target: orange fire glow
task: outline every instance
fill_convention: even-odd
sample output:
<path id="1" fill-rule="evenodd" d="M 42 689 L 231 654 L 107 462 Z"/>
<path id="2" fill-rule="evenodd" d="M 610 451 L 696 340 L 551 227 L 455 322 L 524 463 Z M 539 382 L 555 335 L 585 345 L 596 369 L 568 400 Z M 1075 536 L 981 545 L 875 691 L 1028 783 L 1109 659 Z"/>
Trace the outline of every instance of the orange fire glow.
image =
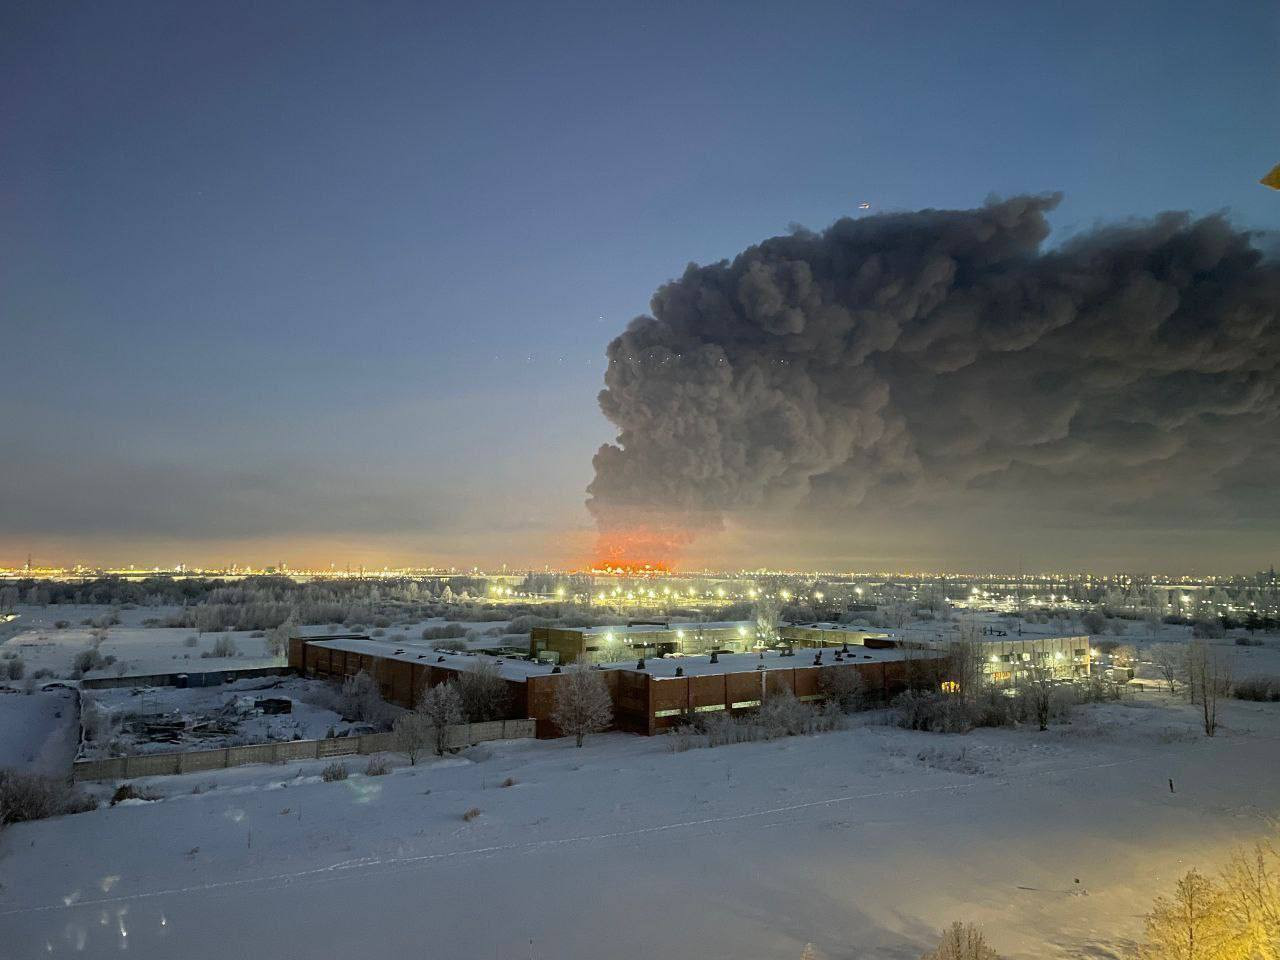
<path id="1" fill-rule="evenodd" d="M 671 573 L 674 568 L 674 560 L 679 550 L 689 539 L 687 534 L 667 531 L 656 531 L 650 528 L 632 528 L 626 530 L 616 529 L 601 531 L 597 539 L 594 556 L 589 566 L 591 572 L 598 574 L 624 576 L 663 576 Z"/>

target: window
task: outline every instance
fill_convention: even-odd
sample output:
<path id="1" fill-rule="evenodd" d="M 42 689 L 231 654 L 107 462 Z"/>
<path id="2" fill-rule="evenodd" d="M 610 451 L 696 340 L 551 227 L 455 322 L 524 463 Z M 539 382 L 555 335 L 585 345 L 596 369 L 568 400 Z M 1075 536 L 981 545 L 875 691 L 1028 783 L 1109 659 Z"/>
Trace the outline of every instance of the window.
<path id="1" fill-rule="evenodd" d="M 682 715 L 685 711 L 681 709 L 666 709 L 662 710 L 657 710 L 654 714 L 655 718 L 664 718 Z"/>
<path id="2" fill-rule="evenodd" d="M 726 709 L 724 704 L 711 704 L 709 705 L 699 706 L 695 708 L 695 712 L 704 713 L 722 711 Z"/>
<path id="3" fill-rule="evenodd" d="M 732 709 L 740 709 L 760 706 L 762 702 L 758 699 L 753 700 L 747 700 L 734 702 L 730 705 Z"/>

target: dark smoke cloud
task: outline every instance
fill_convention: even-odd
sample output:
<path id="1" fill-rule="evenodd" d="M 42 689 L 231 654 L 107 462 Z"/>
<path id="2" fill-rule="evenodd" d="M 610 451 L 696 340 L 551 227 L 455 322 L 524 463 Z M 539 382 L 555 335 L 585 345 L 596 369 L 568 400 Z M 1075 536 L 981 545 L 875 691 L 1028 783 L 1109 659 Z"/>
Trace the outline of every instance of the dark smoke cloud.
<path id="1" fill-rule="evenodd" d="M 695 532 L 768 517 L 839 523 L 893 511 L 974 511 L 1021 519 L 1059 515 L 1159 523 L 1165 516 L 1222 526 L 1280 521 L 1280 268 L 1221 216 L 1195 220 L 1177 213 L 1096 230 L 1053 250 L 1041 251 L 1057 196 L 1017 197 L 973 210 L 920 212 L 840 220 L 823 232 L 774 237 L 727 261 L 689 269 L 654 295 L 651 316 L 638 317 L 611 345 L 601 408 L 619 430 L 617 442 L 599 448 L 588 504 L 602 530 L 645 528 Z"/>

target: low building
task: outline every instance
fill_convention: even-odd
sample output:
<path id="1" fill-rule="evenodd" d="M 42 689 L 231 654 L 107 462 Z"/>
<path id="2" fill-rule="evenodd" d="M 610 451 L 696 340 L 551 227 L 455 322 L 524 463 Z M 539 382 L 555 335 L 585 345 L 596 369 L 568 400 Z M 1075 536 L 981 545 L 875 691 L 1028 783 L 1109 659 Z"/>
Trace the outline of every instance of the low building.
<path id="1" fill-rule="evenodd" d="M 942 681 L 946 660 L 941 652 L 863 647 L 846 654 L 828 651 L 791 655 L 779 650 L 751 653 L 673 656 L 646 659 L 644 667 L 631 663 L 600 666 L 601 674 L 612 698 L 615 730 L 652 735 L 699 714 L 724 711 L 732 713 L 756 709 L 769 694 L 787 688 L 803 702 L 821 699 L 824 671 L 855 670 L 863 677 L 869 698 L 886 702 L 906 687 L 909 667 L 918 674 L 922 667 L 934 673 L 929 684 Z M 314 639 L 293 638 L 288 649 L 290 666 L 305 674 L 337 682 L 363 671 L 374 678 L 387 701 L 411 709 L 424 689 L 449 680 L 476 663 L 478 655 L 442 653 L 419 646 L 365 638 Z M 497 657 L 500 673 L 510 686 L 509 719 L 534 718 L 540 739 L 562 735 L 553 720 L 557 690 L 567 677 L 557 665 Z"/>
<path id="2" fill-rule="evenodd" d="M 803 647 L 880 646 L 885 647 L 893 645 L 888 633 L 860 628 L 845 624 L 826 622 L 791 624 L 781 626 L 779 630 L 780 639 L 784 642 Z"/>
<path id="3" fill-rule="evenodd" d="M 713 652 L 745 652 L 755 647 L 757 636 L 755 623 L 751 621 L 706 622 L 634 621 L 628 625 L 585 627 L 536 627 L 531 630 L 530 655 L 545 662 L 568 664 L 584 658 L 593 663 L 610 663 L 632 658 L 709 654 Z"/>
<path id="4" fill-rule="evenodd" d="M 1088 635 L 1047 637 L 996 637 L 980 636 L 973 641 L 986 681 L 999 686 L 1013 685 L 1023 679 L 1042 676 L 1057 680 L 1079 679 L 1090 675 L 1091 651 Z M 899 641 L 907 646 L 939 652 L 951 651 L 956 642 L 940 641 Z"/>
<path id="5" fill-rule="evenodd" d="M 696 622 L 634 621 L 627 625 L 586 627 L 536 627 L 531 630 L 530 655 L 545 662 L 567 664 L 584 657 L 591 663 L 611 663 L 630 658 L 709 654 L 713 651 L 725 653 L 742 653 L 758 649 L 759 635 L 755 621 Z M 833 647 L 873 645 L 890 646 L 888 634 L 832 623 L 780 625 L 777 640 L 770 645 L 789 645 L 801 647 Z"/>

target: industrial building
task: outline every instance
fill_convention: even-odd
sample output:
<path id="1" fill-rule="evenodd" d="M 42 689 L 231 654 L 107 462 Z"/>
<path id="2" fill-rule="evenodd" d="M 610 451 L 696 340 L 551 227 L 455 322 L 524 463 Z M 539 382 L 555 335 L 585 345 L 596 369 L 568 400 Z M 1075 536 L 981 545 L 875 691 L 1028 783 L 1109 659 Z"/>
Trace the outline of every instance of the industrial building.
<path id="1" fill-rule="evenodd" d="M 758 649 L 758 631 L 755 621 L 700 622 L 634 621 L 625 626 L 569 627 L 536 627 L 531 630 L 530 655 L 543 662 L 568 664 L 584 658 L 593 663 L 612 663 L 631 658 L 749 652 Z M 876 640 L 884 640 L 883 646 L 890 646 L 887 634 L 831 623 L 780 625 L 776 645 L 804 647 L 834 647 L 874 645 Z"/>
<path id="2" fill-rule="evenodd" d="M 828 670 L 856 670 L 863 676 L 870 697 L 887 701 L 907 686 L 907 655 L 900 649 L 864 647 L 851 650 L 787 656 L 785 651 L 716 654 L 715 662 L 708 656 L 653 658 L 640 665 L 601 667 L 601 674 L 612 698 L 615 729 L 651 735 L 683 721 L 689 715 L 719 711 L 744 711 L 757 708 L 768 694 L 786 688 L 805 701 L 820 699 L 821 673 Z M 387 701 L 411 709 L 423 689 L 448 680 L 475 664 L 478 655 L 443 653 L 418 646 L 372 639 L 371 638 L 293 638 L 289 648 L 289 665 L 305 675 L 337 681 L 364 671 L 374 678 Z M 555 665 L 514 658 L 498 658 L 501 675 L 509 683 L 509 719 L 534 718 L 540 739 L 561 735 L 553 720 L 557 688 L 567 677 Z M 938 664 L 938 680 L 946 660 L 941 652 L 912 651 L 912 668 L 919 670 L 922 659 Z"/>

